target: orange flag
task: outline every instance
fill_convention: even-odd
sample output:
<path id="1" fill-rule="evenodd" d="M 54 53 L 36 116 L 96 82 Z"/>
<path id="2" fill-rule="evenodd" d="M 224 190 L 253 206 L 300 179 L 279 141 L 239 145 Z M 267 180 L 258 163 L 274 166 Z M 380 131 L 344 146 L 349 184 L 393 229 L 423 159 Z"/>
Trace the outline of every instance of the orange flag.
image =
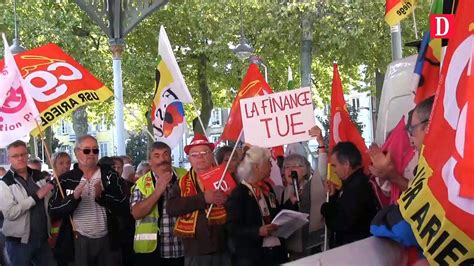
<path id="1" fill-rule="evenodd" d="M 399 202 L 401 212 L 404 218 L 411 226 L 413 232 L 428 261 L 432 265 L 472 265 L 474 261 L 474 229 L 473 225 L 474 217 L 474 125 L 472 121 L 474 114 L 474 15 L 472 8 L 474 4 L 474 0 L 460 1 L 455 18 L 454 35 L 449 40 L 446 54 L 442 68 L 435 101 L 427 134 L 425 138 L 416 176 L 407 190 L 401 196 Z"/>
<path id="2" fill-rule="evenodd" d="M 219 141 L 228 140 L 236 142 L 242 129 L 241 111 L 240 104 L 240 99 L 249 98 L 258 95 L 271 94 L 272 90 L 266 82 L 264 78 L 260 72 L 256 64 L 250 64 L 247 72 L 243 80 L 239 90 L 230 110 L 229 117 Z"/>
<path id="3" fill-rule="evenodd" d="M 337 64 L 334 63 L 331 102 L 330 137 L 329 150 L 331 151 L 336 144 L 342 141 L 344 142 L 349 141 L 355 144 L 361 153 L 362 155 L 364 169 L 367 171 L 370 163 L 370 158 L 367 152 L 367 148 L 361 134 L 351 120 L 349 115 L 343 93 L 343 89 L 340 77 Z M 341 182 L 331 170 L 331 166 L 328 166 L 328 179 L 337 185 L 341 185 Z"/>
<path id="4" fill-rule="evenodd" d="M 416 2 L 418 1 L 414 0 L 386 0 L 386 2 L 385 21 L 391 26 L 395 25 L 408 16 L 415 8 Z"/>

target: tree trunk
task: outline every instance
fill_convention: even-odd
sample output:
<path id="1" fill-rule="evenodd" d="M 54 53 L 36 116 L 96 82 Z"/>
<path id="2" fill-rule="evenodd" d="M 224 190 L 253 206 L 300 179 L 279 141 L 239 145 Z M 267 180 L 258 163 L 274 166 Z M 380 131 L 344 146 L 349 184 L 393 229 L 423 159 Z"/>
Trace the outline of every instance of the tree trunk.
<path id="1" fill-rule="evenodd" d="M 311 72 L 312 56 L 313 34 L 313 22 L 314 12 L 310 9 L 306 9 L 301 16 L 301 26 L 302 30 L 301 41 L 301 66 L 300 70 L 301 76 L 301 87 L 306 87 L 311 85 Z M 300 1 L 303 2 L 307 2 L 304 0 Z"/>
<path id="2" fill-rule="evenodd" d="M 86 135 L 88 132 L 88 121 L 86 108 L 87 107 L 83 106 L 76 109 L 73 113 L 73 129 L 75 133 L 76 139 L 76 140 L 80 137 Z"/>
<path id="3" fill-rule="evenodd" d="M 193 130 L 195 133 L 199 133 L 203 134 L 207 127 L 211 114 L 213 107 L 212 95 L 208 85 L 207 78 L 207 71 L 208 59 L 205 54 L 200 54 L 198 57 L 199 62 L 198 65 L 198 77 L 199 91 L 201 98 L 201 102 L 200 117 L 203 123 L 205 128 L 203 129 L 197 117 L 193 121 Z"/>
<path id="4" fill-rule="evenodd" d="M 149 111 L 148 110 L 145 114 L 147 123 L 147 128 L 150 133 L 154 134 L 152 120 L 151 116 L 151 112 Z M 147 133 L 146 132 L 147 137 L 147 141 L 148 149 L 152 146 L 155 140 Z"/>
<path id="5" fill-rule="evenodd" d="M 44 146 L 44 159 L 45 157 L 44 163 L 48 164 L 51 169 L 52 167 L 52 166 L 48 157 L 48 153 L 51 157 L 52 156 L 53 142 L 53 137 L 54 139 L 53 132 L 53 131 L 51 127 L 48 127 L 44 132 L 46 146 Z"/>

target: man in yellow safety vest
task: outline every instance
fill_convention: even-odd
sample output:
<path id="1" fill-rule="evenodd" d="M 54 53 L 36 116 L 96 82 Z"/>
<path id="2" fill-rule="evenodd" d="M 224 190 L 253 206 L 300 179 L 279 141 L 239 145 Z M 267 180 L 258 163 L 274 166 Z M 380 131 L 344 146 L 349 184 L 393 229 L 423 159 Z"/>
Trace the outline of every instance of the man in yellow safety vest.
<path id="1" fill-rule="evenodd" d="M 183 248 L 181 240 L 174 235 L 173 231 L 177 218 L 169 216 L 165 207 L 168 200 L 170 188 L 186 173 L 186 170 L 181 168 L 173 168 L 171 162 L 171 150 L 169 146 L 162 142 L 154 142 L 149 151 L 149 162 L 151 169 L 137 180 L 135 184 L 132 188 L 132 192 L 130 200 L 131 213 L 136 220 L 134 242 L 134 249 L 136 254 L 135 261 L 135 265 L 184 265 Z"/>

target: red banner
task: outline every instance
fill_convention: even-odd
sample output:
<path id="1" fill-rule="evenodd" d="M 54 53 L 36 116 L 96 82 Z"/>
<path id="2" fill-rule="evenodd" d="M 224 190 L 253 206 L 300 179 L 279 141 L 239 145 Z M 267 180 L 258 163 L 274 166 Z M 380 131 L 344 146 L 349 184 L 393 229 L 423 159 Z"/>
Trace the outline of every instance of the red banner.
<path id="1" fill-rule="evenodd" d="M 114 94 L 91 74 L 57 45 L 51 43 L 19 54 L 15 56 L 15 60 L 25 81 L 31 86 L 32 90 L 29 92 L 34 100 L 41 117 L 41 127 L 44 129 L 50 126 L 56 121 L 78 108 L 89 103 L 95 103 L 104 101 Z M 0 61 L 0 69 L 3 68 L 4 61 Z M 39 132 L 36 130 L 31 133 L 35 135 Z"/>
<path id="2" fill-rule="evenodd" d="M 219 140 L 226 140 L 237 141 L 238 138 L 243 126 L 242 125 L 240 99 L 249 98 L 258 95 L 271 94 L 272 90 L 266 82 L 260 72 L 256 64 L 250 64 L 249 68 L 242 82 L 241 86 L 235 99 L 233 103 L 229 114 L 229 118 L 226 124 L 222 134 Z"/>
<path id="3" fill-rule="evenodd" d="M 337 64 L 334 64 L 333 69 L 333 77 L 331 101 L 330 126 L 330 138 L 329 147 L 330 151 L 338 142 L 352 142 L 359 150 L 362 156 L 364 169 L 367 171 L 370 163 L 370 159 L 367 152 L 367 148 L 361 135 L 357 128 L 353 123 L 350 118 L 344 98 L 342 84 L 338 70 Z M 328 177 L 334 184 L 340 185 L 341 183 L 339 179 L 335 177 L 335 175 L 331 170 L 330 165 L 328 168 Z"/>
<path id="4" fill-rule="evenodd" d="M 430 264 L 435 265 L 472 265 L 474 261 L 474 229 L 473 225 L 474 217 L 474 180 L 472 176 L 474 171 L 474 126 L 472 122 L 474 111 L 474 14 L 472 10 L 474 0 L 459 1 L 459 6 L 455 19 L 455 29 L 454 36 L 449 41 L 441 72 L 439 85 L 427 134 L 425 138 L 417 173 L 408 190 L 403 193 L 399 201 L 401 212 L 405 220 L 409 222 L 416 238 Z"/>
<path id="5" fill-rule="evenodd" d="M 199 179 L 205 190 L 217 190 L 219 181 L 221 178 L 225 168 L 225 165 L 221 165 L 210 170 L 199 175 Z M 224 192 L 229 195 L 236 186 L 236 184 L 230 173 L 227 172 L 221 184 L 220 189 Z"/>

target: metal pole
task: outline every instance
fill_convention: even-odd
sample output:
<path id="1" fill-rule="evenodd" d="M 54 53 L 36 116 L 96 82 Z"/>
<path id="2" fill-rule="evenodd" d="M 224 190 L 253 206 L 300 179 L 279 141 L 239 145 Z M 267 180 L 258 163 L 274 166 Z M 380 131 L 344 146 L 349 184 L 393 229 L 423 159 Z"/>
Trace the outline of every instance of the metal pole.
<path id="1" fill-rule="evenodd" d="M 392 61 L 394 61 L 403 58 L 402 51 L 401 31 L 401 27 L 399 23 L 394 26 L 390 27 L 391 35 L 391 39 L 392 57 Z"/>
<path id="2" fill-rule="evenodd" d="M 264 69 L 264 77 L 266 82 L 268 83 L 268 71 L 267 67 L 263 62 L 263 60 L 259 57 L 255 55 L 254 55 L 250 57 L 249 60 L 252 63 L 257 64 L 263 67 Z"/>
<path id="3" fill-rule="evenodd" d="M 34 147 L 33 148 L 34 155 L 33 155 L 35 159 L 38 157 L 38 149 L 37 138 L 34 136 L 32 136 L 33 138 Z"/>
<path id="4" fill-rule="evenodd" d="M 415 14 L 415 10 L 417 9 L 413 9 L 412 13 L 413 23 L 414 30 L 415 34 L 415 38 L 418 40 L 419 39 L 417 27 L 417 24 Z"/>
<path id="5" fill-rule="evenodd" d="M 266 82 L 268 83 L 268 78 L 267 67 L 264 63 L 260 62 L 260 64 L 264 69 L 264 77 Z"/>
<path id="6" fill-rule="evenodd" d="M 122 72 L 121 67 L 121 56 L 124 49 L 124 43 L 123 39 L 112 39 L 110 42 L 113 59 L 113 68 L 114 90 L 114 96 L 115 124 L 115 140 L 117 148 L 117 155 L 126 155 L 125 143 L 125 139 L 124 135 L 125 131 L 124 124 L 124 117 L 122 104 L 123 102 Z"/>

